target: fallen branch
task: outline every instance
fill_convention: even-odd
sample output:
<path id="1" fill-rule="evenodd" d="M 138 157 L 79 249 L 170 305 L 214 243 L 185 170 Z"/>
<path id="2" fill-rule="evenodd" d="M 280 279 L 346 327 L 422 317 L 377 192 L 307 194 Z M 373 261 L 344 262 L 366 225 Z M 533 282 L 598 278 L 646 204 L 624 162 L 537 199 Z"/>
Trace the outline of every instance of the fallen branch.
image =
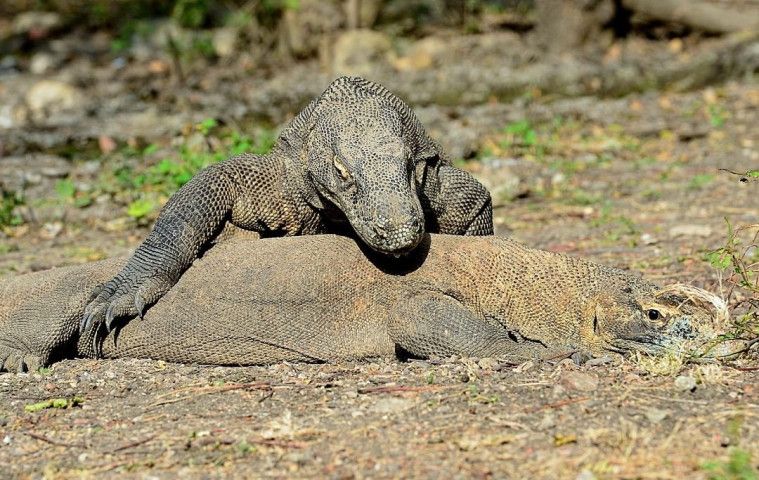
<path id="1" fill-rule="evenodd" d="M 87 445 L 75 443 L 71 443 L 59 441 L 40 434 L 35 433 L 30 431 L 23 432 L 30 437 L 56 446 L 71 447 L 84 448 L 88 448 Z"/>
<path id="2" fill-rule="evenodd" d="M 110 451 L 110 453 L 114 453 L 131 448 L 141 445 L 150 441 L 154 439 L 157 435 L 151 435 L 143 439 L 124 444 Z"/>
<path id="3" fill-rule="evenodd" d="M 740 10 L 724 6 L 719 6 L 699 0 L 623 0 L 622 2 L 625 7 L 657 20 L 679 23 L 698 30 L 713 33 L 728 33 L 759 28 L 759 9 L 754 8 L 753 11 L 748 9 Z"/>
<path id="4" fill-rule="evenodd" d="M 548 409 L 560 408 L 571 404 L 584 402 L 590 400 L 590 397 L 579 397 L 577 398 L 564 400 L 535 407 L 529 408 L 524 410 L 525 413 L 536 413 L 536 412 Z"/>
<path id="5" fill-rule="evenodd" d="M 199 387 L 193 394 L 171 399 L 159 401 L 149 405 L 148 409 L 175 403 L 196 398 L 200 396 L 217 393 L 236 390 L 271 390 L 274 386 L 269 383 L 245 383 L 243 384 L 235 384 L 216 386 L 211 386 Z M 274 385 L 278 387 L 283 385 Z"/>
<path id="6" fill-rule="evenodd" d="M 399 385 L 397 386 L 381 386 L 360 388 L 356 391 L 360 394 L 390 393 L 416 392 L 431 391 L 438 390 L 446 387 L 445 386 L 439 385 L 409 386 Z"/>

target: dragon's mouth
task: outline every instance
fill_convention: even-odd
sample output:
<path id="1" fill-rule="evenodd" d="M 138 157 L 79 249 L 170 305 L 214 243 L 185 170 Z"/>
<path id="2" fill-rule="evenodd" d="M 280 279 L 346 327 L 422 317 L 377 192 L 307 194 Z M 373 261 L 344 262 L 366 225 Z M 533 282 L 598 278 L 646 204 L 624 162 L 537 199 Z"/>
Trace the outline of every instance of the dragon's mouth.
<path id="1" fill-rule="evenodd" d="M 388 227 L 383 227 L 378 223 L 378 219 L 370 218 L 364 218 L 360 215 L 353 214 L 346 212 L 346 216 L 355 233 L 373 250 L 382 254 L 397 256 L 405 255 L 415 250 L 424 237 L 424 222 L 411 219 L 402 223 L 398 222 L 398 226 Z"/>
<path id="2" fill-rule="evenodd" d="M 694 338 L 682 339 L 660 334 L 656 335 L 641 336 L 629 339 L 615 339 L 607 346 L 607 350 L 623 354 L 635 352 L 639 352 L 658 356 L 668 354 L 682 355 L 692 359 L 730 360 L 748 351 L 755 342 L 739 339 L 732 339 L 721 336 L 713 337 L 698 336 Z"/>

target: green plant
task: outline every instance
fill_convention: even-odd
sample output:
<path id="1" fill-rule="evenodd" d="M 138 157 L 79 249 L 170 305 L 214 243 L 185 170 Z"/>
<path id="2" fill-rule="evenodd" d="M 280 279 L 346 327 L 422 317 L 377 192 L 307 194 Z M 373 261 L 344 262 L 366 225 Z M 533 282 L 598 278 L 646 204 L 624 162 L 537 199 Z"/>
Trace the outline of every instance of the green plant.
<path id="1" fill-rule="evenodd" d="M 712 127 L 718 128 L 723 127 L 727 118 L 727 113 L 724 107 L 716 104 L 710 104 L 707 109 L 708 113 L 709 120 Z"/>
<path id="2" fill-rule="evenodd" d="M 704 256 L 704 260 L 719 272 L 721 284 L 725 283 L 727 287 L 725 301 L 731 305 L 732 311 L 730 329 L 722 338 L 727 339 L 733 339 L 738 338 L 752 342 L 758 341 L 759 337 L 759 224 L 744 225 L 737 228 L 733 227 L 729 220 L 725 219 L 727 226 L 727 237 L 724 246 L 708 252 Z"/>
<path id="3" fill-rule="evenodd" d="M 27 404 L 24 408 L 26 412 L 31 413 L 39 412 L 39 411 L 52 408 L 55 409 L 64 409 L 76 407 L 83 403 L 84 400 L 80 397 L 75 396 L 70 398 L 55 398 L 31 404 Z"/>
<path id="4" fill-rule="evenodd" d="M 180 25 L 187 28 L 198 28 L 206 24 L 209 17 L 210 5 L 208 0 L 177 0 L 171 13 L 172 18 Z"/>
<path id="5" fill-rule="evenodd" d="M 224 131 L 215 119 L 208 118 L 198 123 L 193 130 L 201 135 L 201 141 L 187 141 L 156 163 L 137 169 L 129 165 L 120 165 L 104 177 L 100 188 L 114 195 L 122 195 L 126 192 L 131 198 L 127 206 L 127 214 L 134 219 L 142 221 L 148 219 L 168 197 L 192 179 L 200 170 L 225 159 L 243 153 L 264 154 L 270 151 L 276 140 L 275 131 L 268 129 L 260 129 L 252 136 L 244 135 L 237 131 Z M 141 151 L 126 151 L 127 156 L 138 155 L 146 157 L 157 153 L 159 149 L 157 145 L 150 145 Z M 224 147 L 212 149 L 211 145 Z"/>
<path id="6" fill-rule="evenodd" d="M 526 146 L 533 146 L 537 144 L 538 137 L 536 131 L 528 120 L 522 120 L 511 123 L 504 128 L 503 133 L 507 134 L 507 137 L 505 141 L 506 145 L 512 145 L 516 143 Z"/>
<path id="7" fill-rule="evenodd" d="M 140 198 L 130 203 L 127 208 L 127 214 L 131 217 L 137 220 L 143 219 L 151 213 L 157 208 L 157 204 L 153 200 L 146 198 Z"/>
<path id="8" fill-rule="evenodd" d="M 59 197 L 64 201 L 72 203 L 79 208 L 83 208 L 89 206 L 92 202 L 91 196 L 85 192 L 79 191 L 74 183 L 71 179 L 66 178 L 58 181 L 55 186 L 55 189 Z"/>
<path id="9" fill-rule="evenodd" d="M 22 224 L 23 220 L 16 210 L 16 207 L 24 204 L 24 200 L 21 194 L 17 192 L 13 192 L 6 190 L 0 186 L 0 228 L 10 226 L 14 226 Z"/>
<path id="10" fill-rule="evenodd" d="M 702 188 L 710 183 L 715 179 L 714 175 L 710 174 L 697 174 L 692 177 L 688 184 L 688 188 L 696 190 Z"/>
<path id="11" fill-rule="evenodd" d="M 740 448 L 732 448 L 730 452 L 727 460 L 713 460 L 702 463 L 701 468 L 709 474 L 708 477 L 711 480 L 755 480 L 759 479 L 759 475 L 752 465 L 752 457 L 750 453 Z"/>

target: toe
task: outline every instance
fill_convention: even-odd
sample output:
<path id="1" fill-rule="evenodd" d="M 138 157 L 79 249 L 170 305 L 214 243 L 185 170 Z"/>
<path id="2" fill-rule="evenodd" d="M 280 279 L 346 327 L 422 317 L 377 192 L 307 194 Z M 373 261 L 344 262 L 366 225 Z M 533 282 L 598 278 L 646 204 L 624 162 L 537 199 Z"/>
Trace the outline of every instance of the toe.
<path id="1" fill-rule="evenodd" d="M 134 296 L 131 294 L 124 294 L 114 299 L 109 305 L 105 314 L 105 322 L 106 328 L 110 331 L 114 320 L 125 317 L 137 315 L 135 307 Z"/>

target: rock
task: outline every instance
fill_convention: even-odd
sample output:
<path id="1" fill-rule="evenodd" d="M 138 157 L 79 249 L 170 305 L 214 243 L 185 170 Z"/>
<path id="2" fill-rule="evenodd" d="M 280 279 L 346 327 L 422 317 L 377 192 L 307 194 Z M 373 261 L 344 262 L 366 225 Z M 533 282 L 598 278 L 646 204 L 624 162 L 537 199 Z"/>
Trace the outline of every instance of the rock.
<path id="1" fill-rule="evenodd" d="M 359 29 L 343 32 L 336 40 L 333 47 L 333 58 L 332 67 L 334 75 L 355 75 L 367 77 L 373 77 L 376 70 L 386 70 L 390 68 L 389 58 L 392 48 L 391 40 L 386 34 L 366 29 Z"/>
<path id="2" fill-rule="evenodd" d="M 478 365 L 481 369 L 486 370 L 492 370 L 496 368 L 499 364 L 499 362 L 495 359 L 490 357 L 487 357 L 483 358 L 478 361 Z"/>
<path id="3" fill-rule="evenodd" d="M 602 356 L 604 357 L 591 358 L 584 364 L 589 367 L 604 365 L 611 363 L 613 361 L 612 357 L 608 356 Z"/>
<path id="4" fill-rule="evenodd" d="M 694 391 L 696 388 L 696 381 L 694 377 L 687 375 L 680 375 L 675 379 L 674 384 L 677 390 L 682 391 Z"/>
<path id="5" fill-rule="evenodd" d="M 323 49 L 326 38 L 341 28 L 345 22 L 345 13 L 338 3 L 316 0 L 300 0 L 297 9 L 286 9 L 280 26 L 280 43 L 285 52 L 293 56 L 301 58 L 312 56 Z"/>
<path id="6" fill-rule="evenodd" d="M 669 411 L 655 408 L 652 408 L 645 411 L 644 414 L 648 421 L 652 423 L 652 424 L 656 424 L 660 422 L 669 415 Z"/>
<path id="7" fill-rule="evenodd" d="M 596 480 L 597 477 L 595 475 L 592 471 L 588 470 L 581 470 L 575 478 L 575 480 Z"/>
<path id="8" fill-rule="evenodd" d="M 669 231 L 670 236 L 674 238 L 683 236 L 686 237 L 709 237 L 712 233 L 712 229 L 708 226 L 704 225 L 690 224 L 686 224 L 682 225 L 673 226 Z"/>
<path id="9" fill-rule="evenodd" d="M 52 54 L 45 52 L 38 52 L 32 56 L 29 66 L 29 71 L 36 75 L 44 74 L 52 70 L 60 64 L 59 60 Z"/>
<path id="10" fill-rule="evenodd" d="M 40 230 L 40 236 L 41 238 L 50 240 L 58 236 L 62 232 L 63 228 L 63 224 L 60 222 L 50 222 L 44 224 Z"/>
<path id="11" fill-rule="evenodd" d="M 83 101 L 83 95 L 78 89 L 64 82 L 55 80 L 43 80 L 36 83 L 30 88 L 25 97 L 26 103 L 34 115 L 43 115 L 47 112 L 53 110 L 68 110 L 80 107 Z"/>
<path id="12" fill-rule="evenodd" d="M 235 53 L 237 43 L 239 36 L 239 29 L 232 27 L 227 27 L 216 29 L 213 32 L 211 41 L 215 52 L 219 57 L 227 57 Z"/>
<path id="13" fill-rule="evenodd" d="M 36 37 L 53 30 L 60 28 L 63 24 L 61 16 L 57 13 L 53 12 L 33 11 L 28 11 L 18 15 L 13 19 L 12 29 L 15 34 L 29 34 Z"/>
<path id="14" fill-rule="evenodd" d="M 98 142 L 99 148 L 103 154 L 108 154 L 114 151 L 117 147 L 117 143 L 110 137 L 106 135 L 100 135 L 98 138 Z"/>
<path id="15" fill-rule="evenodd" d="M 527 192 L 528 188 L 521 180 L 519 176 L 506 159 L 490 158 L 482 161 L 481 164 L 482 168 L 478 173 L 477 177 L 490 192 L 495 203 L 501 203 L 510 201 Z"/>
<path id="16" fill-rule="evenodd" d="M 656 244 L 660 241 L 659 240 L 649 233 L 645 233 L 640 236 L 640 240 L 642 244 L 647 245 L 652 245 Z"/>
<path id="17" fill-rule="evenodd" d="M 376 413 L 383 413 L 385 414 L 402 412 L 411 408 L 414 406 L 414 402 L 410 400 L 403 398 L 388 396 L 390 397 L 379 398 L 369 409 L 370 411 Z"/>
<path id="18" fill-rule="evenodd" d="M 599 383 L 598 377 L 596 375 L 575 371 L 567 371 L 562 376 L 560 381 L 562 385 L 569 389 L 587 392 L 595 391 L 598 387 Z"/>
<path id="19" fill-rule="evenodd" d="M 431 36 L 414 43 L 409 49 L 405 55 L 394 59 L 392 62 L 394 67 L 400 71 L 413 71 L 429 69 L 435 65 L 446 52 L 446 43 L 438 37 Z"/>

